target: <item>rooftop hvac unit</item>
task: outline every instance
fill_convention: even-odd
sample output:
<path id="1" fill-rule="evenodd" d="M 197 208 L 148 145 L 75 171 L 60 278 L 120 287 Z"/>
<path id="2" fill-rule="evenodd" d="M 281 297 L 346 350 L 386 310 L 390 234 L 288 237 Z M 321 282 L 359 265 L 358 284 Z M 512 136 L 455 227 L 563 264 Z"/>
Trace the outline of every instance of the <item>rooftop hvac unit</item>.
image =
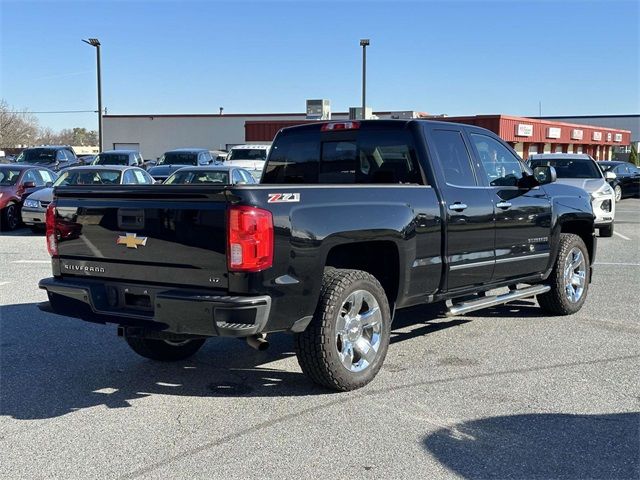
<path id="1" fill-rule="evenodd" d="M 349 119 L 352 120 L 357 120 L 362 119 L 362 107 L 350 107 L 349 110 Z M 372 113 L 372 111 L 371 107 L 366 107 L 365 112 L 365 119 L 370 119 L 375 118 Z"/>
<path id="2" fill-rule="evenodd" d="M 315 100 L 306 100 L 306 118 L 310 120 L 331 120 L 331 115 L 330 100 L 326 99 L 319 99 Z"/>

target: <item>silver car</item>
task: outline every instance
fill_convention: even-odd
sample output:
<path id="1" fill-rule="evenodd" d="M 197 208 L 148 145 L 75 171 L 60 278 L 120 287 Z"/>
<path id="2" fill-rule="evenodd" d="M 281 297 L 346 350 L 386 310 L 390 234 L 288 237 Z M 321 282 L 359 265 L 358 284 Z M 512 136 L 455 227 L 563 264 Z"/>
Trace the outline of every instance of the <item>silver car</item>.
<path id="1" fill-rule="evenodd" d="M 595 225 L 602 237 L 612 237 L 614 229 L 615 205 L 615 195 L 607 180 L 614 179 L 616 175 L 611 172 L 603 173 L 593 158 L 585 154 L 564 154 L 554 153 L 552 154 L 539 154 L 531 155 L 527 163 L 533 168 L 539 166 L 553 166 L 557 174 L 557 182 L 582 188 L 590 194 L 593 211 L 596 217 Z"/>
<path id="2" fill-rule="evenodd" d="M 50 188 L 41 189 L 30 195 L 24 201 L 21 211 L 23 223 L 35 231 L 42 231 L 45 227 L 46 209 L 53 199 L 54 188 L 59 186 L 76 185 L 91 185 L 99 188 L 104 185 L 116 185 L 120 184 L 137 185 L 150 185 L 154 183 L 154 179 L 142 168 L 116 165 L 72 167 L 64 170 Z"/>

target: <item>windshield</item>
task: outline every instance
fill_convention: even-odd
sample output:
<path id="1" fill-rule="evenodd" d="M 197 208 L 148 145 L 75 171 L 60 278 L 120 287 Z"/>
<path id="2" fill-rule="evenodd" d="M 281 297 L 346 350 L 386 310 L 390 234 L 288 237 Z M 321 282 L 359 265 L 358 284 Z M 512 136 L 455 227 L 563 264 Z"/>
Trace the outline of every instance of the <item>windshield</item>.
<path id="1" fill-rule="evenodd" d="M 185 152 L 168 152 L 162 157 L 158 163 L 158 165 L 197 165 L 197 153 Z"/>
<path id="2" fill-rule="evenodd" d="M 227 160 L 251 160 L 262 161 L 266 160 L 267 156 L 267 150 L 263 148 L 259 149 L 243 148 L 236 148 L 231 150 L 231 152 L 227 158 Z"/>
<path id="3" fill-rule="evenodd" d="M 103 170 L 90 170 L 84 169 L 82 170 L 69 170 L 63 172 L 53 185 L 54 187 L 72 185 L 84 185 L 101 184 L 105 185 L 120 184 L 121 171 Z"/>
<path id="4" fill-rule="evenodd" d="M 224 171 L 198 171 L 188 170 L 186 171 L 178 171 L 168 178 L 164 183 L 167 184 L 209 184 L 213 183 L 222 184 L 229 184 L 229 179 L 228 172 Z"/>
<path id="5" fill-rule="evenodd" d="M 104 153 L 97 156 L 93 164 L 100 165 L 128 165 L 129 161 L 129 154 L 122 154 Z"/>
<path id="6" fill-rule="evenodd" d="M 52 149 L 36 148 L 31 149 L 27 149 L 22 151 L 18 157 L 16 161 L 18 162 L 31 163 L 54 163 L 56 159 L 56 150 Z"/>
<path id="7" fill-rule="evenodd" d="M 21 172 L 20 170 L 4 169 L 0 169 L 0 186 L 11 186 L 16 185 Z"/>
<path id="8" fill-rule="evenodd" d="M 608 164 L 598 163 L 598 165 L 603 172 L 606 172 L 611 170 L 617 166 L 617 164 Z"/>
<path id="9" fill-rule="evenodd" d="M 532 169 L 538 166 L 553 166 L 555 169 L 557 174 L 557 178 L 577 179 L 582 178 L 602 178 L 602 174 L 596 165 L 594 161 L 584 158 L 577 159 L 571 158 L 564 158 L 560 159 L 532 159 L 530 163 Z"/>

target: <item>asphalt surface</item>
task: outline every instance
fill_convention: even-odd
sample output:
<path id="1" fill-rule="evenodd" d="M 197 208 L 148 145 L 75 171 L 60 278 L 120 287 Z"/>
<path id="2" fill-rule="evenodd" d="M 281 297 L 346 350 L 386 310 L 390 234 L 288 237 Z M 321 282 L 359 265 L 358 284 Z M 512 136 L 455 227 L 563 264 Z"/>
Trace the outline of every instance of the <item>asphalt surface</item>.
<path id="1" fill-rule="evenodd" d="M 378 377 L 368 387 L 351 393 L 333 393 L 314 386 L 303 376 L 295 359 L 290 336 L 274 334 L 268 351 L 258 353 L 239 340 L 212 339 L 189 361 L 164 365 L 136 356 L 116 334 L 116 329 L 40 312 L 35 305 L 47 298 L 36 286 L 38 280 L 51 274 L 43 237 L 23 230 L 0 236 L 0 475 L 4 478 L 225 478 L 564 478 L 640 478 L 640 199 L 627 199 L 618 204 L 616 236 L 599 240 L 595 273 L 584 309 L 573 317 L 543 317 L 534 301 L 522 301 L 452 319 L 441 316 L 442 308 L 432 306 L 399 313 L 387 359 Z"/>

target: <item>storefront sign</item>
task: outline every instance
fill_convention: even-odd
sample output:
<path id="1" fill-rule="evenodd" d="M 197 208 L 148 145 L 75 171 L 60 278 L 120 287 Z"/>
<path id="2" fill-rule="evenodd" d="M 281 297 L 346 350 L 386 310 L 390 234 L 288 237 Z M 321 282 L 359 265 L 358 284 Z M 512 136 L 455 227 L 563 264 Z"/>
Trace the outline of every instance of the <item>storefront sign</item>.
<path id="1" fill-rule="evenodd" d="M 597 141 L 601 141 L 602 139 L 602 132 L 596 131 L 595 130 L 592 134 L 592 140 Z"/>
<path id="2" fill-rule="evenodd" d="M 612 134 L 611 132 L 607 132 L 607 142 L 611 142 L 612 140 Z"/>
<path id="3" fill-rule="evenodd" d="M 547 130 L 547 138 L 557 139 L 561 137 L 561 128 L 557 127 L 549 127 Z"/>
<path id="4" fill-rule="evenodd" d="M 515 130 L 515 135 L 518 136 L 529 137 L 533 136 L 533 125 L 527 124 L 517 124 Z"/>
<path id="5" fill-rule="evenodd" d="M 614 141 L 617 142 L 621 142 L 622 140 L 622 134 L 618 133 L 616 133 L 614 137 Z"/>
<path id="6" fill-rule="evenodd" d="M 577 129 L 573 129 L 571 132 L 571 139 L 574 140 L 582 140 L 583 138 L 583 130 Z"/>

